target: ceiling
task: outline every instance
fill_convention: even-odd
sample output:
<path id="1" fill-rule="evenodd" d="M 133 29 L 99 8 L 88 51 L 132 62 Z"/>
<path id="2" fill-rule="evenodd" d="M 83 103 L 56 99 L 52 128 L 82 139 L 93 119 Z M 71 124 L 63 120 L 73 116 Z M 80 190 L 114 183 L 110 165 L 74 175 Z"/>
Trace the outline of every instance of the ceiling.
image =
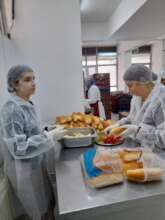
<path id="1" fill-rule="evenodd" d="M 98 42 L 102 42 L 106 41 L 106 43 L 110 42 L 129 41 L 143 40 L 146 41 L 160 39 L 165 39 L 165 0 L 148 0 L 137 10 L 120 26 L 112 33 L 109 31 L 112 26 L 109 25 L 115 25 L 117 20 L 124 21 L 123 17 L 123 13 L 118 13 L 118 17 L 113 18 L 116 10 L 122 7 L 121 6 L 125 7 L 125 12 L 128 13 L 132 6 L 128 7 L 123 4 L 125 0 L 82 0 L 81 3 L 82 30 L 82 36 L 83 42 L 90 42 L 94 41 Z M 129 2 L 129 0 L 126 1 Z M 135 1 L 138 2 L 138 0 Z"/>
<path id="2" fill-rule="evenodd" d="M 82 22 L 103 22 L 108 20 L 108 19 L 112 14 L 118 6 L 120 4 L 121 0 L 81 0 L 81 16 Z"/>
<path id="3" fill-rule="evenodd" d="M 137 11 L 123 26 L 112 36 L 111 37 L 117 40 L 148 40 L 157 39 L 161 37 L 161 35 L 163 39 L 165 35 L 165 0 L 148 0 L 146 4 Z"/>

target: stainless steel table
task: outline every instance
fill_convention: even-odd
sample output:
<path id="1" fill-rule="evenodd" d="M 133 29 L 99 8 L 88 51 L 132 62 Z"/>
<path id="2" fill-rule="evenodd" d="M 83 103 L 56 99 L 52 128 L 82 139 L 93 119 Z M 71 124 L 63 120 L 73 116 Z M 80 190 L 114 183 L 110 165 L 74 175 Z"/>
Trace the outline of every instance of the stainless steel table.
<path id="1" fill-rule="evenodd" d="M 103 189 L 97 190 L 92 190 L 87 187 L 84 182 L 82 175 L 80 163 L 79 158 L 82 152 L 88 148 L 77 148 L 75 149 L 68 149 L 63 150 L 62 156 L 60 161 L 56 165 L 56 186 L 57 204 L 57 208 L 56 219 L 75 220 L 91 220 L 96 219 L 107 220 L 133 220 L 137 220 L 141 219 L 150 220 L 165 220 L 165 180 L 160 182 L 141 184 L 126 182 L 122 184 L 111 186 Z M 122 146 L 130 147 L 135 144 L 130 143 L 126 143 Z M 165 153 L 160 155 L 165 158 Z"/>

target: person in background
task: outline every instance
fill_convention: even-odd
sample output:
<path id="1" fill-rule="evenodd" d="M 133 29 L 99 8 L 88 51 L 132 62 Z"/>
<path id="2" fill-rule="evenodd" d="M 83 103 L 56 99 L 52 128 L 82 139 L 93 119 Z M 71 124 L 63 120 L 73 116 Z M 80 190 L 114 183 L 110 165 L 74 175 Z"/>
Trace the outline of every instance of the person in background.
<path id="1" fill-rule="evenodd" d="M 101 100 L 101 96 L 100 91 L 97 85 L 96 84 L 95 80 L 93 78 L 89 80 L 88 89 L 89 87 L 87 95 L 88 99 L 87 98 L 88 103 L 90 106 L 92 110 L 94 115 L 100 117 L 105 118 L 105 111 Z"/>
<path id="2" fill-rule="evenodd" d="M 125 124 L 119 127 L 122 127 L 126 129 L 120 134 L 124 138 L 131 138 L 138 141 L 140 143 L 145 140 L 149 143 L 149 142 L 154 144 L 154 146 L 165 149 L 165 87 L 159 83 L 153 84 L 153 73 L 145 66 L 140 64 L 136 64 L 128 68 L 124 74 L 123 78 L 125 82 L 129 89 L 130 93 L 141 98 L 141 107 L 138 112 L 135 116 L 133 124 Z"/>
<path id="3" fill-rule="evenodd" d="M 13 192 L 12 197 L 15 212 L 15 216 L 19 216 L 20 214 L 24 214 L 34 220 L 40 220 L 47 215 L 46 214 L 53 200 L 53 195 L 47 173 L 46 164 L 45 162 L 46 154 L 54 145 L 54 139 L 58 139 L 63 135 L 63 131 L 51 130 L 53 131 L 47 132 L 42 130 L 38 119 L 34 104 L 30 99 L 36 89 L 35 78 L 33 70 L 29 67 L 24 65 L 18 65 L 11 68 L 8 73 L 7 78 L 8 90 L 11 95 L 10 99 L 4 104 L 0 114 L 0 125 L 1 137 L 3 141 L 4 172 L 7 176 Z"/>

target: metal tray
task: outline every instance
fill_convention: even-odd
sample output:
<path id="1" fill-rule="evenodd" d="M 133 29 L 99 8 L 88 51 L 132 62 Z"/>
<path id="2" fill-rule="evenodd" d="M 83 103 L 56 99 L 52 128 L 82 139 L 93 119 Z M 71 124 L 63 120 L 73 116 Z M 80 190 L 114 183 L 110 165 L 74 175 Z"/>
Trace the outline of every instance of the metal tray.
<path id="1" fill-rule="evenodd" d="M 65 135 L 62 139 L 62 144 L 66 147 L 70 148 L 79 147 L 84 147 L 92 145 L 94 142 L 96 135 L 95 129 L 91 128 L 68 128 L 66 132 L 66 135 L 71 135 L 76 133 L 80 133 L 86 135 L 90 134 L 90 136 L 78 137 L 65 137 Z"/>

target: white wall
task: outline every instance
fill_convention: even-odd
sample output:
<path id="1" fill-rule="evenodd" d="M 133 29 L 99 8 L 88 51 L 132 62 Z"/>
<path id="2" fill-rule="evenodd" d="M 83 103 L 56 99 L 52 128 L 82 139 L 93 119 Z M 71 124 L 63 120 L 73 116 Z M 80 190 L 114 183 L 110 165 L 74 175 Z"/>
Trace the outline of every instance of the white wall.
<path id="1" fill-rule="evenodd" d="M 83 96 L 83 84 L 81 68 L 81 36 L 80 13 L 79 0 L 35 0 L 17 0 L 16 5 L 16 16 L 15 25 L 12 34 L 12 42 L 20 55 L 19 64 L 23 59 L 26 64 L 31 66 L 35 71 L 38 87 L 35 100 L 40 108 L 42 118 L 44 123 L 52 123 L 56 115 L 66 114 L 75 111 L 79 111 L 83 110 L 81 103 L 81 100 Z"/>
<path id="2" fill-rule="evenodd" d="M 153 42 L 152 47 L 152 68 L 153 72 L 157 73 L 158 74 L 160 73 L 162 66 L 162 48 L 163 50 L 162 46 L 163 48 L 162 41 L 161 40 Z"/>
<path id="3" fill-rule="evenodd" d="M 15 47 L 14 43 L 5 37 L 0 34 L 0 109 L 9 97 L 9 93 L 7 91 L 7 87 L 6 78 L 8 70 L 11 66 L 16 64 L 19 63 L 23 62 L 23 60 L 21 56 L 20 57 L 19 52 Z"/>
<path id="4" fill-rule="evenodd" d="M 137 47 L 144 45 L 149 42 L 141 41 L 122 41 L 118 46 L 118 81 L 118 89 L 121 90 L 126 91 L 126 88 L 123 79 L 123 75 L 126 69 L 128 68 L 129 64 L 128 56 L 127 51 L 129 54 L 129 51 Z M 162 53 L 163 47 L 161 39 L 156 41 L 154 41 L 150 42 L 152 45 L 152 53 L 151 57 L 152 61 L 152 71 L 158 74 L 158 76 L 160 72 L 163 64 L 162 58 L 163 59 Z"/>
<path id="5" fill-rule="evenodd" d="M 123 41 L 118 44 L 118 89 L 123 91 L 127 91 L 127 89 L 123 80 L 123 75 L 125 71 L 131 64 L 131 56 L 130 51 L 135 48 L 139 46 L 144 45 L 144 42 L 142 41 Z"/>

